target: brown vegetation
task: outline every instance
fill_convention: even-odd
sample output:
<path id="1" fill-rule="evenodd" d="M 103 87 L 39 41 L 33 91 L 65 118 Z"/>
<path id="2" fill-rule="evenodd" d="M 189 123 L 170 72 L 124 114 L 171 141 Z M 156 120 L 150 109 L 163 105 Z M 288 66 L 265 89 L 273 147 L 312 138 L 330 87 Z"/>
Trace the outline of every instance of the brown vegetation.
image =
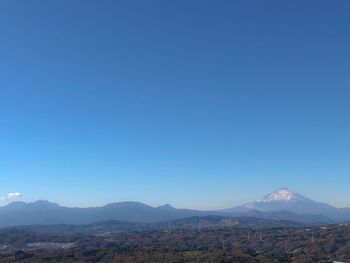
<path id="1" fill-rule="evenodd" d="M 54 235 L 50 234 L 30 232 L 23 230 L 10 230 L 2 231 L 0 238 L 1 245 L 0 249 L 1 257 L 0 262 L 114 262 L 118 263 L 151 262 L 219 262 L 223 263 L 240 262 L 310 262 L 333 259 L 350 262 L 350 226 L 344 225 L 312 228 L 291 228 L 253 229 L 229 227 L 220 228 L 159 230 L 119 233 L 102 233 L 85 235 L 71 234 Z M 74 245 L 64 246 L 65 243 Z M 51 242 L 46 245 L 45 242 Z"/>

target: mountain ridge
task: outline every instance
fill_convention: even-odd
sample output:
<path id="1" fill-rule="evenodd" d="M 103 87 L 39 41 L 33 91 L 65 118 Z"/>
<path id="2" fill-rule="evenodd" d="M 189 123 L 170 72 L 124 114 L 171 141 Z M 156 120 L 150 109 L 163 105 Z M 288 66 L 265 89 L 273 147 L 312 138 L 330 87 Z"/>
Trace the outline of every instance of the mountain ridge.
<path id="1" fill-rule="evenodd" d="M 280 188 L 273 192 L 256 201 L 227 209 L 211 211 L 203 211 L 192 209 L 183 209 L 175 208 L 168 204 L 154 207 L 143 203 L 134 201 L 116 202 L 107 204 L 103 206 L 83 208 L 75 207 L 66 207 L 45 200 L 41 200 L 27 203 L 20 201 L 13 202 L 0 208 L 0 227 L 9 226 L 39 224 L 88 224 L 101 221 L 114 220 L 144 223 L 150 223 L 181 219 L 196 216 L 207 216 L 211 215 L 216 216 L 251 217 L 266 219 L 281 220 L 290 220 L 295 222 L 308 223 L 321 223 L 328 224 L 350 220 L 350 208 L 337 208 L 327 204 L 314 201 L 303 196 L 286 188 Z"/>

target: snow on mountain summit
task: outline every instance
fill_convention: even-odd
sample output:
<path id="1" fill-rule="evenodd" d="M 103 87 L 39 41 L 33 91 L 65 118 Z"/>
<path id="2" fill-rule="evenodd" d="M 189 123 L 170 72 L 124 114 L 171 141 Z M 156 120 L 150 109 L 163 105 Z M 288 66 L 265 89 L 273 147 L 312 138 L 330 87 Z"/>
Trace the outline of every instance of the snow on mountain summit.
<path id="1" fill-rule="evenodd" d="M 286 188 L 280 188 L 282 189 L 278 189 L 272 193 L 271 193 L 267 195 L 262 199 L 261 199 L 256 202 L 262 203 L 260 202 L 269 203 L 279 201 L 294 201 L 298 199 L 302 199 L 302 197 L 298 194 Z"/>

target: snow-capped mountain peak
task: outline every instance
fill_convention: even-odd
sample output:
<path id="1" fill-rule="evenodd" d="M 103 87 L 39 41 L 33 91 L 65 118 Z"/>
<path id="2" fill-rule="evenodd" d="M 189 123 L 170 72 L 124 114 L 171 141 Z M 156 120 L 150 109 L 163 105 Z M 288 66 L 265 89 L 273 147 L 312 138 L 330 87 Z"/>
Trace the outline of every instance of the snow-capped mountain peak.
<path id="1" fill-rule="evenodd" d="M 228 211 L 235 212 L 246 212 L 252 210 L 263 212 L 277 212 L 286 211 L 301 214 L 323 215 L 327 216 L 337 212 L 337 208 L 327 204 L 314 201 L 295 192 L 287 188 L 281 188 L 267 195 L 261 199 L 254 202 L 247 203 L 243 205 L 235 207 Z"/>
<path id="2" fill-rule="evenodd" d="M 282 201 L 294 201 L 298 199 L 301 199 L 301 196 L 294 192 L 286 188 L 281 188 L 274 191 L 274 192 L 267 195 L 262 199 L 261 199 L 256 202 L 262 203 L 260 202 L 267 203 Z"/>

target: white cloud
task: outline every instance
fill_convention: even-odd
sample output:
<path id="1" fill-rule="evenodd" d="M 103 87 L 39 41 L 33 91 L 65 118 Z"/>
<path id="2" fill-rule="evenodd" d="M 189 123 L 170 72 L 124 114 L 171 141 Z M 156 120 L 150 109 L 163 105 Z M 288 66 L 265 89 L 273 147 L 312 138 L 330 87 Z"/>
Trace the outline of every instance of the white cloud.
<path id="1" fill-rule="evenodd" d="M 22 197 L 22 194 L 18 192 L 11 192 L 13 193 L 8 193 L 7 195 L 0 197 L 0 201 L 4 201 L 7 202 L 16 200 Z"/>

